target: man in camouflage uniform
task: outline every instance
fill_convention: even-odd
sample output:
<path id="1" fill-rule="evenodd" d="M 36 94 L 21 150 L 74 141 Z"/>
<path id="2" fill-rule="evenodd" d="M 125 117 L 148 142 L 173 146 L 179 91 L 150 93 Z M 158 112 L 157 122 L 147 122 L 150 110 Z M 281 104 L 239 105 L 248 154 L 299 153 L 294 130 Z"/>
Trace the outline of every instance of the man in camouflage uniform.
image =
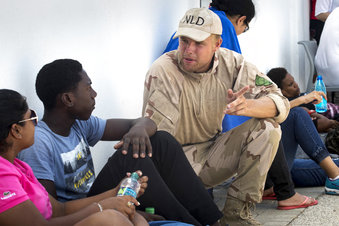
<path id="1" fill-rule="evenodd" d="M 202 8 L 188 10 L 180 23 L 175 37 L 179 37 L 179 49 L 163 55 L 156 60 L 148 71 L 145 82 L 143 109 L 143 115 L 152 119 L 157 125 L 159 130 L 164 130 L 172 134 L 183 146 L 186 155 L 196 173 L 207 187 L 212 187 L 237 174 L 228 191 L 227 198 L 223 211 L 224 215 L 222 222 L 231 224 L 260 224 L 251 217 L 249 206 L 261 201 L 266 176 L 275 155 L 281 135 L 279 123 L 285 120 L 289 111 L 289 103 L 274 83 L 265 75 L 259 72 L 252 64 L 245 62 L 242 56 L 232 51 L 220 47 L 222 28 L 219 17 L 210 10 Z M 222 120 L 225 113 L 233 115 L 242 115 L 253 117 L 241 125 L 221 135 Z"/>

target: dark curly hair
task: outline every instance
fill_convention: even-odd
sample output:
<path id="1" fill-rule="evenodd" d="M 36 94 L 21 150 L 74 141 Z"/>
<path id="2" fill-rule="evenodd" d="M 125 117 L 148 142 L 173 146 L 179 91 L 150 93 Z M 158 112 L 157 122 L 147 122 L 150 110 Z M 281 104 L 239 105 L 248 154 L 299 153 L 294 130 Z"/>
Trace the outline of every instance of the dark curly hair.
<path id="1" fill-rule="evenodd" d="M 61 93 L 70 91 L 74 89 L 77 85 L 81 79 L 80 73 L 83 69 L 81 64 L 78 61 L 70 59 L 60 59 L 52 62 L 42 67 L 37 76 L 35 85 L 37 94 L 40 99 L 43 103 L 45 109 L 50 110 L 55 106 L 56 100 L 57 95 Z"/>
<path id="2" fill-rule="evenodd" d="M 224 11 L 226 15 L 230 16 L 234 16 L 238 15 L 242 16 L 246 16 L 245 22 L 248 24 L 252 20 L 255 15 L 255 7 L 252 1 L 253 0 L 212 0 L 212 1 L 209 6 L 216 8 L 217 10 Z"/>
<path id="3" fill-rule="evenodd" d="M 23 119 L 24 116 L 28 109 L 28 104 L 27 106 L 26 98 L 19 93 L 13 90 L 5 89 L 0 89 L 0 153 L 5 152 L 12 144 L 7 143 L 6 140 L 10 131 L 12 124 L 16 123 Z"/>
<path id="4" fill-rule="evenodd" d="M 267 75 L 278 87 L 278 88 L 282 89 L 282 80 L 285 79 L 285 78 L 288 73 L 288 72 L 285 68 L 281 67 L 276 67 L 278 68 L 272 68 L 267 74 Z"/>

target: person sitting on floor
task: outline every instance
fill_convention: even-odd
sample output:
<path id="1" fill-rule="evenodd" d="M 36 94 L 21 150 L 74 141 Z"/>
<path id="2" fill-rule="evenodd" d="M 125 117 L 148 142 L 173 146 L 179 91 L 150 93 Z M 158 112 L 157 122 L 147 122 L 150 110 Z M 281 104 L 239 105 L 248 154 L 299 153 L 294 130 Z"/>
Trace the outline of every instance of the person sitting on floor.
<path id="1" fill-rule="evenodd" d="M 183 147 L 186 155 L 195 171 L 207 188 L 212 187 L 223 182 L 238 173 L 228 190 L 221 223 L 238 224 L 260 224 L 251 215 L 249 206 L 261 201 L 266 176 L 275 155 L 280 138 L 281 131 L 278 124 L 288 116 L 289 104 L 275 84 L 252 64 L 246 62 L 240 54 L 225 48 L 220 48 L 221 43 L 222 25 L 219 17 L 209 9 L 203 8 L 194 8 L 187 11 L 180 21 L 175 37 L 179 37 L 179 49 L 161 55 L 152 65 L 146 75 L 144 91 L 143 116 L 148 117 L 155 121 L 159 130 L 169 131 L 179 142 Z M 251 118 L 239 126 L 225 133 L 221 133 L 224 114 L 249 116 Z M 241 23 L 244 30 L 247 24 Z M 197 23 L 198 19 L 204 23 Z"/>
<path id="2" fill-rule="evenodd" d="M 321 93 L 317 91 L 314 91 L 308 94 L 300 92 L 300 88 L 292 75 L 284 68 L 278 67 L 280 68 L 272 68 L 269 73 L 272 79 L 278 86 L 281 90 L 284 96 L 290 100 L 291 108 L 298 106 L 302 107 L 310 114 L 317 129 L 319 133 L 327 132 L 331 129 L 339 127 L 339 122 L 333 119 L 339 112 L 339 106 L 332 103 L 327 103 L 328 109 L 325 113 L 320 114 L 316 112 L 310 110 L 316 110 L 312 100 L 318 99 L 321 95 L 327 99 L 326 94 Z"/>
<path id="3" fill-rule="evenodd" d="M 325 183 L 325 190 L 327 194 L 339 194 L 339 168 L 331 158 L 329 153 L 321 139 L 311 117 L 308 113 L 308 109 L 297 107 L 301 104 L 306 104 L 310 103 L 317 104 L 322 100 L 322 97 L 326 98 L 326 95 L 322 92 L 314 91 L 309 94 L 292 99 L 290 101 L 291 110 L 286 120 L 281 124 L 282 132 L 282 140 L 285 152 L 286 159 L 290 170 L 292 170 L 298 146 L 299 144 L 304 152 L 324 170 L 326 177 L 322 179 Z M 272 68 L 267 74 L 278 86 L 284 95 L 289 98 L 296 97 L 300 92 L 298 85 L 285 68 Z M 315 175 L 310 177 L 298 178 L 301 181 L 314 181 L 315 185 L 317 178 L 322 176 L 320 175 Z M 327 118 L 322 116 L 321 118 L 328 120 Z M 318 119 L 318 128 L 320 123 Z"/>
<path id="4" fill-rule="evenodd" d="M 218 15 L 222 23 L 222 32 L 221 36 L 222 40 L 221 47 L 229 49 L 241 54 L 241 50 L 238 39 L 238 36 L 245 32 L 249 29 L 249 25 L 255 14 L 255 7 L 252 0 L 212 0 L 209 9 Z M 269 170 L 266 182 L 265 187 L 269 188 L 274 185 L 275 198 L 278 200 L 278 209 L 284 209 L 301 208 L 316 204 L 316 200 L 310 197 L 304 196 L 295 191 L 291 174 L 288 168 L 281 141 L 280 141 L 277 153 Z M 251 118 L 246 116 L 232 115 L 226 114 L 222 123 L 222 132 L 226 132 Z M 176 50 L 179 45 L 179 38 L 173 38 L 174 34 L 173 34 L 168 43 L 164 53 L 169 51 Z M 208 190 L 212 193 L 212 188 Z"/>
<path id="5" fill-rule="evenodd" d="M 49 195 L 45 189 L 38 181 L 29 165 L 16 158 L 17 154 L 24 149 L 32 145 L 34 141 L 34 132 L 38 119 L 34 111 L 29 109 L 26 100 L 22 95 L 15 91 L 1 88 L 0 93 L 0 190 L 1 197 L 0 202 L 0 225 L 93 225 L 106 225 L 110 224 L 119 225 L 148 225 L 146 221 L 142 216 L 135 212 L 135 206 L 139 205 L 138 201 L 130 196 L 117 197 L 117 188 L 96 196 L 63 203 L 56 200 L 53 196 Z M 141 196 L 147 186 L 147 182 L 148 178 L 144 176 L 139 179 L 141 186 L 139 194 Z"/>
<path id="6" fill-rule="evenodd" d="M 185 155 L 180 144 L 169 133 L 162 131 L 156 132 L 157 128 L 154 122 L 148 118 L 130 119 L 110 119 L 104 120 L 91 115 L 94 108 L 97 94 L 92 87 L 92 82 L 80 63 L 71 59 L 60 59 L 45 65 L 39 72 L 36 79 L 36 89 L 38 96 L 44 105 L 44 112 L 43 119 L 38 124 L 35 131 L 35 143 L 29 148 L 21 152 L 20 158 L 28 163 L 33 169 L 35 175 L 49 193 L 61 200 L 77 199 L 98 194 L 116 187 L 125 176 L 126 172 L 142 171 L 149 179 L 148 187 L 145 193 L 139 199 L 141 206 L 136 206 L 137 210 L 142 210 L 146 207 L 154 207 L 157 213 L 169 220 L 175 220 L 198 225 L 217 225 L 222 214 L 205 189 L 200 179 L 196 176 Z M 94 145 L 100 140 L 121 140 L 115 146 L 117 150 L 105 165 L 95 180 L 93 165 L 89 147 Z"/>

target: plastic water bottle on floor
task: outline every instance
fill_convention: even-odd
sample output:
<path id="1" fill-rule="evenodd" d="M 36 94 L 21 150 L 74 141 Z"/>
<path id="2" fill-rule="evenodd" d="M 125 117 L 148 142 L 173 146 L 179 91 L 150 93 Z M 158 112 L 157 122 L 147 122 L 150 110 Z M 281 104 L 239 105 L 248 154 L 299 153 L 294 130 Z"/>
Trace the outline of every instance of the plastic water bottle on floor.
<path id="1" fill-rule="evenodd" d="M 325 96 L 327 94 L 326 91 L 326 87 L 324 83 L 321 75 L 318 75 L 317 78 L 315 85 L 315 89 L 316 91 L 320 91 L 324 92 Z M 327 110 L 327 101 L 323 96 L 322 98 L 322 102 L 319 102 L 321 103 L 315 105 L 315 108 L 316 112 L 321 113 L 326 112 Z"/>
<path id="2" fill-rule="evenodd" d="M 135 198 L 136 198 L 140 188 L 140 183 L 138 182 L 139 176 L 136 172 L 133 172 L 130 177 L 124 179 L 122 182 L 119 190 L 117 196 L 120 196 L 129 195 Z"/>

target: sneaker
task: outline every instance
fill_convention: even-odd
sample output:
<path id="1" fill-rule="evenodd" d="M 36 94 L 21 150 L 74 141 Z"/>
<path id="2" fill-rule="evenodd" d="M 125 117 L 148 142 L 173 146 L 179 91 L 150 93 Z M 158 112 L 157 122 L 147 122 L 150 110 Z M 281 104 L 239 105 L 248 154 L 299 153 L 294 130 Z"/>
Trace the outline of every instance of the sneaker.
<path id="1" fill-rule="evenodd" d="M 339 179 L 334 180 L 330 180 L 329 178 L 326 179 L 325 188 L 325 192 L 326 194 L 335 195 L 339 195 Z"/>

